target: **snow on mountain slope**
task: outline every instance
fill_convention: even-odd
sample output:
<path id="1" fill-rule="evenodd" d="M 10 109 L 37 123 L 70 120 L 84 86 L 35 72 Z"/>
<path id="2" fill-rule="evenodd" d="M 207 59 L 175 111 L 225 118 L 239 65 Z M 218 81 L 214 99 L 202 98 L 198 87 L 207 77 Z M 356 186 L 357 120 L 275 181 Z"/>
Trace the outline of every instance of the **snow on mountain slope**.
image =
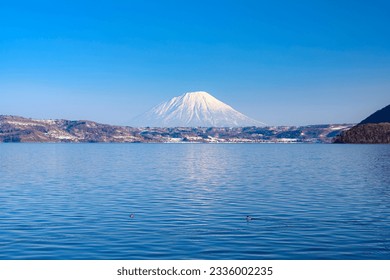
<path id="1" fill-rule="evenodd" d="M 232 127 L 255 126 L 264 126 L 264 123 L 254 120 L 235 110 L 231 107 L 215 98 L 207 92 L 201 91 L 189 92 L 177 97 L 172 98 L 170 101 L 162 103 L 136 118 L 133 123 L 137 126 L 164 127 Z"/>

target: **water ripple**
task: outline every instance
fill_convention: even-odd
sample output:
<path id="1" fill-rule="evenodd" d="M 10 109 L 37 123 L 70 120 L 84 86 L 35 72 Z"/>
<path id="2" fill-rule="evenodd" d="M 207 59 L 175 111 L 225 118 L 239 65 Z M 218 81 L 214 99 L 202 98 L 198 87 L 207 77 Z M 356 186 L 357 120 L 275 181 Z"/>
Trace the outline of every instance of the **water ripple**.
<path id="1" fill-rule="evenodd" d="M 0 161 L 2 165 L 0 172 L 0 259 L 390 259 L 390 253 L 390 149 L 388 145 L 167 145 L 74 144 L 0 144 Z M 247 221 L 247 214 L 253 218 Z"/>

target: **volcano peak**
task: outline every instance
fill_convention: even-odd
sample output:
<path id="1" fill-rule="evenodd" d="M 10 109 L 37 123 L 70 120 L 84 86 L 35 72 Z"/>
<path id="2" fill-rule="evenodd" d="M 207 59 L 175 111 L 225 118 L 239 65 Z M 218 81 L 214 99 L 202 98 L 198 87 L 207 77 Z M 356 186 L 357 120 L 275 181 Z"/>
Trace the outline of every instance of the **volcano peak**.
<path id="1" fill-rule="evenodd" d="M 237 111 L 230 106 L 224 103 L 205 91 L 197 91 L 193 92 L 187 92 L 180 96 L 172 98 L 170 101 L 164 102 L 156 106 L 149 111 L 136 118 L 135 121 L 138 125 L 144 126 L 163 127 L 229 127 L 252 126 L 263 126 L 264 124 L 248 117 Z"/>

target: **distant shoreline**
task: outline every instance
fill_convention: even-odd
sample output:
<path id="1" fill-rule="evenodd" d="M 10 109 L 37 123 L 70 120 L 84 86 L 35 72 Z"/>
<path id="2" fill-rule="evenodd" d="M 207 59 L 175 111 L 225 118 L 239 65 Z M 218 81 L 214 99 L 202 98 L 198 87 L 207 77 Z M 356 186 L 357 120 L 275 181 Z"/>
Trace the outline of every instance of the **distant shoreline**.
<path id="1" fill-rule="evenodd" d="M 351 128 L 354 124 L 339 124 L 319 125 L 297 126 L 237 127 L 200 127 L 196 128 L 190 127 L 170 127 L 162 128 L 118 126 L 102 124 L 91 121 L 49 120 L 40 120 L 32 119 L 16 116 L 0 116 L 0 142 L 49 143 L 228 143 L 232 144 L 237 143 L 331 143 L 334 137 L 338 135 L 342 132 Z"/>

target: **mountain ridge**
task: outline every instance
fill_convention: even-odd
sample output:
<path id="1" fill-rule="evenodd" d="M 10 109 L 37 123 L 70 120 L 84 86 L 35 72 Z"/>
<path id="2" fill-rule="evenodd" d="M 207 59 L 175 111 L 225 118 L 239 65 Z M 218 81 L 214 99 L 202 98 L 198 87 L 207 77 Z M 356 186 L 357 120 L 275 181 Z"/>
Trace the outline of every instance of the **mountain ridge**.
<path id="1" fill-rule="evenodd" d="M 57 143 L 69 142 L 72 143 L 102 143 L 106 142 L 121 143 L 330 143 L 334 136 L 351 127 L 351 124 L 316 125 L 296 127 L 298 126 L 258 127 L 253 126 L 247 127 L 224 128 L 214 127 L 199 128 L 189 127 L 161 128 L 142 128 L 101 124 L 92 121 L 84 120 L 42 120 L 12 116 L 0 115 L 0 142 L 35 142 L 42 143 L 46 142 Z"/>
<path id="2" fill-rule="evenodd" d="M 359 125 L 361 124 L 376 123 L 390 123 L 390 104 L 385 107 L 377 111 L 369 116 L 365 119 L 360 122 Z"/>

